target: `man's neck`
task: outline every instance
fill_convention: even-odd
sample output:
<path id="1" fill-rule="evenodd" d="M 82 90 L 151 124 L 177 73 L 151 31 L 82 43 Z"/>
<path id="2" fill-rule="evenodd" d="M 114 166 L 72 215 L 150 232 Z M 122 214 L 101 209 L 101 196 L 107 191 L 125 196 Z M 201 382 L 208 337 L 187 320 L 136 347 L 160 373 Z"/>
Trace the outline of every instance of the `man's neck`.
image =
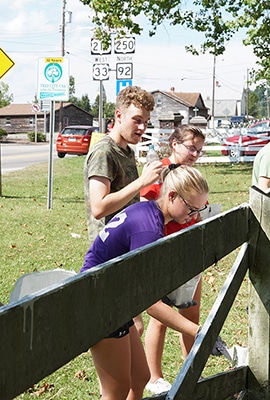
<path id="1" fill-rule="evenodd" d="M 125 141 L 117 128 L 113 128 L 111 132 L 107 135 L 109 136 L 121 147 L 126 150 L 128 145 L 129 144 Z"/>

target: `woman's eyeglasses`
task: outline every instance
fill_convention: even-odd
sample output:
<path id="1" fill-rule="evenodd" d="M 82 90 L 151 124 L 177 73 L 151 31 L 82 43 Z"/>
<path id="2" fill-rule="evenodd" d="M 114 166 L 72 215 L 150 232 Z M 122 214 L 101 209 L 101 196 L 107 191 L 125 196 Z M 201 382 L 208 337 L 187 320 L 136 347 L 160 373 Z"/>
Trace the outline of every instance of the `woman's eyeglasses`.
<path id="1" fill-rule="evenodd" d="M 178 142 L 178 143 L 183 145 L 188 151 L 188 152 L 194 156 L 194 155 L 200 157 L 204 155 L 206 153 L 202 150 L 199 150 L 194 146 L 185 145 L 184 143 L 180 142 Z"/>
<path id="2" fill-rule="evenodd" d="M 189 210 L 188 216 L 189 214 L 189 216 L 194 214 L 199 213 L 207 208 L 207 205 L 204 206 L 204 207 L 197 209 L 192 208 L 180 194 L 179 196 L 182 200 L 186 206 Z"/>

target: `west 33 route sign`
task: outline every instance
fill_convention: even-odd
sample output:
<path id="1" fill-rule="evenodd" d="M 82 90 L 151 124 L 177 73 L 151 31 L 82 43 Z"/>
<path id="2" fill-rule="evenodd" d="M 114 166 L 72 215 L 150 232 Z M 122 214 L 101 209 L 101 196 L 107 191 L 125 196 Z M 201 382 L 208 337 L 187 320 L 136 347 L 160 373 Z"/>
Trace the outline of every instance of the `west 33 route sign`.
<path id="1" fill-rule="evenodd" d="M 105 63 L 99 63 L 97 64 L 93 64 L 93 80 L 107 80 L 109 79 L 109 75 L 110 69 L 109 64 Z"/>

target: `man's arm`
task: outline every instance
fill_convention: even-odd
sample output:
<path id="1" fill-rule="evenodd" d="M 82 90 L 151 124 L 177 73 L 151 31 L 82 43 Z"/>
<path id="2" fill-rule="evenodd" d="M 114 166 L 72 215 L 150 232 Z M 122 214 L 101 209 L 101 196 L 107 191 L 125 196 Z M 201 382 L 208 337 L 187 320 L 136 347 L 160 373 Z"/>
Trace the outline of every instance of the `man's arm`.
<path id="1" fill-rule="evenodd" d="M 110 181 L 108 178 L 95 176 L 89 179 L 89 184 L 90 202 L 92 214 L 96 219 L 100 219 L 117 211 L 125 206 L 129 201 L 133 199 L 140 190 L 154 182 L 158 179 L 163 167 L 161 161 L 156 161 L 146 166 L 143 170 L 141 176 L 117 192 L 113 193 L 110 193 Z"/>
<path id="2" fill-rule="evenodd" d="M 270 178 L 268 177 L 266 177 L 260 176 L 258 180 L 258 182 L 257 187 L 263 191 L 265 192 L 269 190 L 270 182 Z"/>

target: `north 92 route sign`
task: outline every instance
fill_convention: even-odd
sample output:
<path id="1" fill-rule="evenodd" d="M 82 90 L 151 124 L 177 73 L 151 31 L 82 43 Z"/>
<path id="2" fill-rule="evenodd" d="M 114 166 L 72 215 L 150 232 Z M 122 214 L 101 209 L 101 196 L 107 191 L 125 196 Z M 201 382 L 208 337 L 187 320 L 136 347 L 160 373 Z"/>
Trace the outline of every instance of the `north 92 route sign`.
<path id="1" fill-rule="evenodd" d="M 109 79 L 109 75 L 110 69 L 109 64 L 98 63 L 93 65 L 93 80 L 98 80 L 100 81 Z"/>
<path id="2" fill-rule="evenodd" d="M 133 64 L 131 63 L 117 63 L 116 66 L 116 79 L 119 80 L 129 80 L 133 78 Z"/>

